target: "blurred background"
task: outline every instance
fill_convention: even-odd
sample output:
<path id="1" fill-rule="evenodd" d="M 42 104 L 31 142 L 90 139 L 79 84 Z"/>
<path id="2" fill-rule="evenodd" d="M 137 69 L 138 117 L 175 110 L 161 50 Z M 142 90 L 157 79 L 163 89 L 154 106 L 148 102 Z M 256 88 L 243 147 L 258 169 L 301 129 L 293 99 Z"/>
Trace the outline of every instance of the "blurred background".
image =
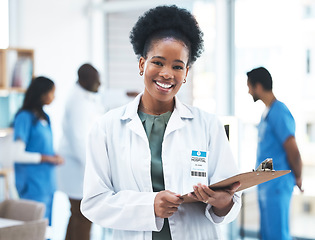
<path id="1" fill-rule="evenodd" d="M 45 109 L 51 118 L 54 135 L 55 146 L 58 146 L 61 135 L 61 121 L 64 103 L 70 88 L 77 79 L 77 70 L 83 63 L 90 62 L 99 70 L 102 84 L 101 91 L 104 107 L 108 109 L 119 106 L 131 100 L 126 94 L 130 91 L 141 92 L 144 86 L 138 74 L 138 63 L 129 40 L 129 33 L 139 15 L 150 8 L 162 4 L 174 4 L 188 9 L 194 13 L 204 33 L 205 51 L 200 59 L 198 59 L 189 73 L 188 80 L 179 93 L 182 101 L 219 115 L 223 123 L 229 125 L 230 133 L 230 142 L 241 171 L 250 171 L 255 167 L 257 138 L 257 125 L 265 107 L 262 102 L 254 102 L 248 93 L 246 72 L 256 67 L 263 66 L 270 70 L 274 83 L 274 92 L 278 99 L 286 104 L 291 111 L 296 121 L 296 137 L 303 161 L 303 173 L 304 195 L 295 190 L 292 202 L 290 223 L 292 235 L 297 239 L 315 239 L 315 57 L 315 0 L 182 0 L 178 1 L 144 0 L 65 0 L 61 1 L 43 0 L 0 0 L 0 54 L 0 116 L 0 168 L 9 168 L 11 164 L 10 148 L 12 139 L 11 121 L 22 100 L 27 81 L 20 83 L 8 82 L 13 73 L 15 62 L 20 61 L 20 71 L 25 75 L 43 75 L 52 79 L 56 85 L 56 100 Z M 238 220 L 223 228 L 224 239 L 257 239 L 259 228 L 259 214 L 255 186 L 243 192 L 243 207 Z M 69 205 L 67 197 L 61 192 L 57 192 L 54 205 L 53 240 L 63 240 L 69 215 Z M 93 224 L 93 238 L 97 240 L 110 235 L 110 231 Z M 6 185 L 1 177 L 0 199 L 6 198 Z M 9 178 L 10 183 L 9 196 L 15 198 L 12 173 Z"/>

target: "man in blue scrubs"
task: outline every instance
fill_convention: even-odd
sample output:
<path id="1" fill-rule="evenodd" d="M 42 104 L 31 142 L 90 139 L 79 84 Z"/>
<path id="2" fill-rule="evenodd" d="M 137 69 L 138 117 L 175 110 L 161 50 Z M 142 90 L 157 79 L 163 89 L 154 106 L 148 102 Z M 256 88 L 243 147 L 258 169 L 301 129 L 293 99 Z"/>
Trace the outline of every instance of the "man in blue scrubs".
<path id="1" fill-rule="evenodd" d="M 252 96 L 254 101 L 261 100 L 266 105 L 266 109 L 262 115 L 258 128 L 258 142 L 256 167 L 267 158 L 273 158 L 273 166 L 275 170 L 291 170 L 291 173 L 259 185 L 258 186 L 258 195 L 260 211 L 260 231 L 262 240 L 291 240 L 289 228 L 289 218 L 290 202 L 294 185 L 297 185 L 302 192 L 302 163 L 295 137 L 295 121 L 289 110 L 284 103 L 277 100 L 272 91 L 272 78 L 267 69 L 260 67 L 247 72 L 248 79 L 247 82 L 249 92 Z"/>

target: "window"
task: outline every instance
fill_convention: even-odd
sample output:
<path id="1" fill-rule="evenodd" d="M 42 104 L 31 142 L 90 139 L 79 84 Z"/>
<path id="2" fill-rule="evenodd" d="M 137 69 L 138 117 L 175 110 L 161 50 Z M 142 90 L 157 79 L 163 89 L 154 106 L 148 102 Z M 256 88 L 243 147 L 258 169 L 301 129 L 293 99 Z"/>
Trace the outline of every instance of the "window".
<path id="1" fill-rule="evenodd" d="M 0 41 L 0 48 L 7 48 L 9 45 L 9 15 L 8 0 L 1 0 L 0 3 L 0 32 L 1 36 Z"/>

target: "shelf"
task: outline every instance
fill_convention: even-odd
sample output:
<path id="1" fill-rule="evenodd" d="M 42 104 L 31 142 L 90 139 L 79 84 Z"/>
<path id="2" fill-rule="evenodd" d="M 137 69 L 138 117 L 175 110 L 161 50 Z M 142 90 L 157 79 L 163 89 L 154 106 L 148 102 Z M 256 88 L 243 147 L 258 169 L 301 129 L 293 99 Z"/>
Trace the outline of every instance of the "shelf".
<path id="1" fill-rule="evenodd" d="M 22 88 L 13 87 L 11 88 L 0 88 L 0 97 L 7 97 L 9 94 L 14 93 L 25 93 L 26 91 L 26 89 Z"/>
<path id="2" fill-rule="evenodd" d="M 25 93 L 34 76 L 34 49 L 15 48 L 11 47 L 4 49 L 0 49 L 0 131 L 1 137 L 5 136 L 11 131 L 6 129 L 13 125 L 12 124 L 14 117 L 16 113 L 20 108 L 23 102 Z"/>
<path id="3" fill-rule="evenodd" d="M 5 89 L 15 88 L 19 88 L 26 89 L 34 76 L 34 50 L 30 49 L 16 48 L 11 47 L 6 49 L 0 49 L 0 88 Z"/>

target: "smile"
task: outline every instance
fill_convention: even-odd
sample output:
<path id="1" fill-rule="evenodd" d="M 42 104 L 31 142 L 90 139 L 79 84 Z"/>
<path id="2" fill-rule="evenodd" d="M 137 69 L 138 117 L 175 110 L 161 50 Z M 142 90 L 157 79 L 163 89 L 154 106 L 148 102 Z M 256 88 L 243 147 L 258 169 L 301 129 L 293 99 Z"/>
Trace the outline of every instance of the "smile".
<path id="1" fill-rule="evenodd" d="M 168 89 L 172 87 L 174 85 L 168 84 L 167 84 L 159 82 L 156 81 L 155 83 L 159 86 L 163 88 Z"/>

